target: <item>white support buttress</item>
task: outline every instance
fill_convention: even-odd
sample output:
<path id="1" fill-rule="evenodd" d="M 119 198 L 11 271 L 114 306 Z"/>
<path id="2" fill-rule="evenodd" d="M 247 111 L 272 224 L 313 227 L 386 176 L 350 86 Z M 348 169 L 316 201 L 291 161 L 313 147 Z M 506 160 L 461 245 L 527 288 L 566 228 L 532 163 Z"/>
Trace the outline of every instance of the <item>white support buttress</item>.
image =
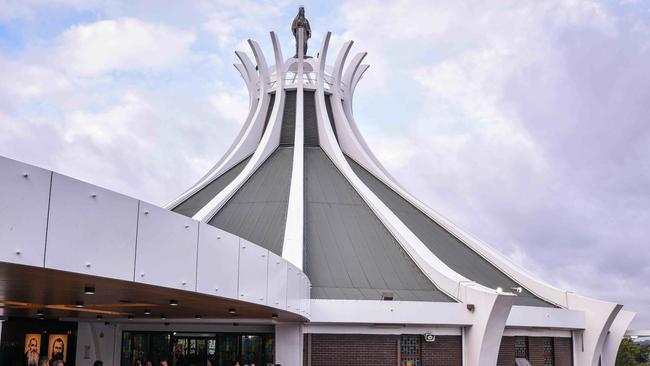
<path id="1" fill-rule="evenodd" d="M 249 111 L 243 125 L 233 143 L 219 161 L 194 185 L 184 192 L 178 197 L 164 206 L 166 209 L 172 209 L 202 189 L 231 168 L 253 153 L 258 145 L 264 126 L 264 120 L 268 106 L 269 98 L 262 93 L 262 87 L 258 73 L 247 55 L 240 51 L 236 51 L 235 53 L 242 63 L 234 65 L 245 81 L 249 95 Z"/>
<path id="2" fill-rule="evenodd" d="M 636 312 L 621 310 L 616 317 L 605 339 L 603 346 L 601 358 L 601 366 L 614 366 L 616 361 L 618 350 L 622 340 L 631 323 L 636 315 Z"/>
<path id="3" fill-rule="evenodd" d="M 474 321 L 472 326 L 466 330 L 465 354 L 469 361 L 466 365 L 491 366 L 495 364 L 503 331 L 515 296 L 508 293 L 498 293 L 466 278 L 449 267 L 430 251 L 420 240 L 358 177 L 351 168 L 334 136 L 325 107 L 323 80 L 319 79 L 317 89 L 317 107 L 320 143 L 322 148 L 343 175 L 396 240 L 397 242 L 435 286 L 451 297 L 474 305 Z M 347 120 L 343 109 L 340 91 L 342 67 L 353 42 L 346 42 L 339 53 L 333 69 L 334 84 L 332 88 L 333 92 L 331 97 L 332 109 L 337 129 L 347 125 Z M 348 128 L 338 130 L 339 142 L 343 145 L 343 140 L 354 141 Z M 329 33 L 322 44 L 326 48 L 321 50 L 320 71 L 324 66 L 329 37 Z"/>
<path id="4" fill-rule="evenodd" d="M 297 76 L 295 123 L 293 158 L 288 206 L 287 216 L 283 246 L 282 251 L 282 257 L 295 265 L 302 270 L 303 266 L 304 207 L 304 89 L 303 85 L 304 65 L 304 49 L 302 46 L 298 48 L 298 58 L 297 63 L 298 69 Z M 299 45 L 302 45 L 305 37 L 304 28 L 298 28 Z"/>
<path id="5" fill-rule="evenodd" d="M 275 100 L 268 125 L 252 157 L 240 174 L 236 177 L 220 192 L 193 216 L 194 219 L 207 223 L 241 187 L 278 146 L 280 137 L 282 120 L 282 110 L 284 106 L 284 70 L 282 62 L 276 63 L 276 71 L 278 78 Z M 256 115 L 256 124 L 259 120 L 263 124 L 268 110 L 270 77 L 269 69 L 263 53 L 258 43 L 253 40 L 248 40 L 256 60 L 260 74 L 260 93 L 264 102 L 258 104 Z M 282 58 L 279 42 L 275 33 L 271 32 L 271 38 L 273 43 L 276 60 Z"/>

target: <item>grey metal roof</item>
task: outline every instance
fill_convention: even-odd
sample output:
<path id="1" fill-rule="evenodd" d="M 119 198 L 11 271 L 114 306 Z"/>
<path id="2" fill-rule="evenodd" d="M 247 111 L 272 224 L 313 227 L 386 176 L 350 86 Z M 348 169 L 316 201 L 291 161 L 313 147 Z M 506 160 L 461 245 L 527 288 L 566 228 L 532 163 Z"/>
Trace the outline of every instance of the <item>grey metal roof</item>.
<path id="1" fill-rule="evenodd" d="M 294 146 L 295 129 L 296 109 L 296 91 L 287 91 L 286 94 L 284 107 L 282 124 L 281 128 L 280 145 L 287 146 Z"/>
<path id="2" fill-rule="evenodd" d="M 492 288 L 502 287 L 505 291 L 509 291 L 513 287 L 520 287 L 520 285 L 511 279 L 482 257 L 446 230 L 432 220 L 349 157 L 346 158 L 358 176 L 399 218 L 433 253 L 451 268 L 462 275 L 487 287 Z M 553 306 L 543 300 L 538 298 L 528 291 L 524 289 L 522 293 L 518 295 L 514 305 L 541 306 Z"/>
<path id="3" fill-rule="evenodd" d="M 316 112 L 315 97 L 315 93 L 312 91 L 304 91 L 304 108 L 303 112 L 304 118 L 304 146 L 319 146 L 319 141 L 317 121 Z"/>
<path id="4" fill-rule="evenodd" d="M 417 300 L 447 302 L 454 301 L 437 289 L 423 274 L 330 160 L 320 147 L 305 147 L 305 270 L 312 283 L 312 297 L 334 299 L 367 299 L 380 300 L 382 291 L 392 291 L 396 300 Z"/>
<path id="5" fill-rule="evenodd" d="M 251 156 L 249 156 L 227 171 L 200 190 L 171 210 L 175 212 L 191 217 L 195 214 L 202 208 L 224 188 L 241 172 L 248 162 Z"/>
<path id="6" fill-rule="evenodd" d="M 280 146 L 272 154 L 209 222 L 209 224 L 244 238 L 281 256 L 286 220 L 293 155 L 293 148 Z"/>

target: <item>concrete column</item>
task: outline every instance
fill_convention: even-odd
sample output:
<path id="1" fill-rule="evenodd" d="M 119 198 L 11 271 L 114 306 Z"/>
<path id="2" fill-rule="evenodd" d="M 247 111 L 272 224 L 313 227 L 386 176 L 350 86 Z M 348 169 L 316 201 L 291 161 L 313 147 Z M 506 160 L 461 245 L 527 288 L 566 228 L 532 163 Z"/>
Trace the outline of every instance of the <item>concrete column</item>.
<path id="1" fill-rule="evenodd" d="M 284 366 L 302 366 L 303 362 L 303 333 L 302 324 L 298 323 L 288 323 L 284 324 L 277 324 L 275 327 L 275 363 Z"/>

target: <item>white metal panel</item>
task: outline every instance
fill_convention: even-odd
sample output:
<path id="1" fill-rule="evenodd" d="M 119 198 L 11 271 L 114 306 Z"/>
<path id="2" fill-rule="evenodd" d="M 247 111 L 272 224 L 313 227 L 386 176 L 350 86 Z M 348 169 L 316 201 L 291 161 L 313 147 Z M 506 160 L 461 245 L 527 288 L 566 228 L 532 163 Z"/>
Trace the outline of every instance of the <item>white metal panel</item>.
<path id="1" fill-rule="evenodd" d="M 557 308 L 525 306 L 513 306 L 507 319 L 506 326 L 511 327 L 535 327 L 554 328 L 581 329 L 585 329 L 585 313 L 582 311 Z"/>
<path id="2" fill-rule="evenodd" d="M 50 186 L 51 172 L 46 170 L 5 158 L 0 156 L 0 261 L 37 266 L 43 266 Z"/>
<path id="3" fill-rule="evenodd" d="M 52 179 L 51 197 L 45 265 L 48 268 L 87 274 L 124 280 L 133 280 L 138 206 L 137 200 L 54 172 Z"/>
<path id="4" fill-rule="evenodd" d="M 232 234 L 204 223 L 200 223 L 199 230 L 199 241 L 197 269 L 197 291 L 207 294 L 238 299 L 238 282 L 239 250 L 239 244 L 240 238 Z"/>
<path id="5" fill-rule="evenodd" d="M 286 309 L 287 289 L 287 262 L 275 253 L 269 252 L 268 263 L 268 305 L 275 308 Z"/>
<path id="6" fill-rule="evenodd" d="M 136 272 L 135 281 L 150 284 L 186 290 L 196 290 L 196 271 L 198 222 L 187 217 L 141 201 L 140 205 L 136 257 Z"/>
<path id="7" fill-rule="evenodd" d="M 300 297 L 301 293 L 300 286 L 301 284 L 300 277 L 302 273 L 298 268 L 290 263 L 288 263 L 287 280 L 287 310 L 296 313 L 300 313 Z"/>
<path id="8" fill-rule="evenodd" d="M 250 302 L 261 304 L 267 304 L 267 288 L 268 274 L 267 270 L 268 264 L 268 255 L 269 251 L 244 239 L 240 239 L 239 272 L 239 299 Z"/>
<path id="9" fill-rule="evenodd" d="M 398 301 L 361 300 L 345 300 L 311 299 L 311 323 L 334 323 L 365 324 L 386 323 L 409 324 L 432 324 L 448 326 L 467 326 L 473 324 L 473 313 L 466 308 L 466 304 L 443 302 Z"/>

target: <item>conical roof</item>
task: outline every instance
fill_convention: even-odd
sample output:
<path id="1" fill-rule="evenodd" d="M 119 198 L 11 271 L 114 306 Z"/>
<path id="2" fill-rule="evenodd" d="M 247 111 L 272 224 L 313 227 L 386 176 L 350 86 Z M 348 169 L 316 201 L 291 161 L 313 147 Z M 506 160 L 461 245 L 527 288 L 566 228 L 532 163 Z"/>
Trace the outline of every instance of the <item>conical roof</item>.
<path id="1" fill-rule="evenodd" d="M 236 53 L 242 63 L 236 65 L 247 85 L 250 95 L 250 110 L 241 132 L 222 160 L 195 185 L 167 206 L 174 211 L 195 218 L 244 238 L 288 259 L 305 271 L 312 283 L 312 298 L 335 299 L 380 299 L 389 295 L 398 300 L 449 302 L 459 301 L 462 296 L 451 282 L 464 283 L 472 282 L 492 290 L 518 293 L 514 304 L 536 306 L 553 306 L 550 302 L 534 294 L 467 241 L 465 237 L 402 188 L 380 164 L 359 133 L 352 111 L 352 100 L 356 84 L 369 66 L 360 64 L 366 53 L 357 54 L 350 62 L 344 74 L 343 67 L 352 42 L 345 43 L 333 66 L 325 64 L 329 32 L 316 58 L 282 58 L 276 36 L 272 33 L 276 64 L 269 68 L 256 42 L 250 41 L 257 67 L 241 52 Z"/>

